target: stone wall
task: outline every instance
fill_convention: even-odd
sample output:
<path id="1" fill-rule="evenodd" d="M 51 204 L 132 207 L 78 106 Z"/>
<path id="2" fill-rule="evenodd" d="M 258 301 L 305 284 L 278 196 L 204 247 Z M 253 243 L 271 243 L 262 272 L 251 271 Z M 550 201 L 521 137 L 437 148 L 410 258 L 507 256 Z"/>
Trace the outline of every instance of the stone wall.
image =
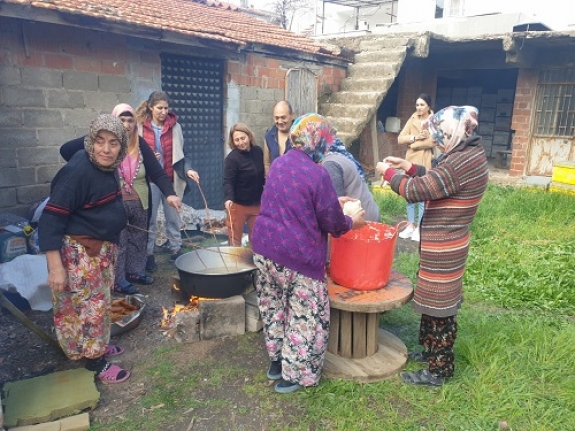
<path id="1" fill-rule="evenodd" d="M 26 216 L 30 204 L 48 195 L 51 179 L 64 163 L 58 152 L 61 144 L 73 138 L 86 134 L 91 120 L 101 113 L 109 113 L 116 104 L 124 102 L 135 107 L 153 91 L 161 89 L 161 52 L 206 57 L 206 52 L 198 48 L 180 45 L 169 45 L 158 41 L 139 39 L 121 35 L 56 25 L 31 22 L 0 17 L 0 211 Z M 229 52 L 210 53 L 228 59 L 226 65 L 223 133 L 225 137 L 230 126 L 239 121 L 245 122 L 252 128 L 261 146 L 265 130 L 273 124 L 272 111 L 276 101 L 284 99 L 285 75 L 290 68 L 305 67 L 313 71 L 318 77 L 318 96 L 324 93 L 338 90 L 339 83 L 345 76 L 345 69 L 295 61 L 285 61 L 252 54 L 238 54 Z"/>

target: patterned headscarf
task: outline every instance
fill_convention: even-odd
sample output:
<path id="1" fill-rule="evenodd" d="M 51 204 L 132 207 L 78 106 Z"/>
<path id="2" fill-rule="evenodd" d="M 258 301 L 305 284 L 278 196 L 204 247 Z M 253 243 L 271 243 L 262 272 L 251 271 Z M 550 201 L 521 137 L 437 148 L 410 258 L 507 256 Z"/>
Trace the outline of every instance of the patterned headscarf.
<path id="1" fill-rule="evenodd" d="M 293 147 L 301 149 L 305 153 L 309 155 L 315 163 L 320 163 L 323 159 L 331 146 L 334 142 L 337 129 L 326 119 L 322 116 L 315 113 L 310 113 L 301 116 L 295 120 L 290 130 L 290 138 Z"/>
<path id="2" fill-rule="evenodd" d="M 329 152 L 333 153 L 337 153 L 342 155 L 354 163 L 356 167 L 357 171 L 361 178 L 365 181 L 365 175 L 363 169 L 361 165 L 346 148 L 344 143 L 337 137 L 336 137 L 333 144 L 329 147 Z"/>
<path id="3" fill-rule="evenodd" d="M 93 164 L 97 166 L 100 170 L 108 172 L 113 171 L 118 168 L 127 153 L 128 142 L 128 138 L 121 121 L 118 117 L 110 114 L 105 114 L 99 116 L 92 121 L 89 132 L 84 139 L 84 147 L 90 158 Z M 110 166 L 105 167 L 97 163 L 94 157 L 94 145 L 98 132 L 102 130 L 105 130 L 115 134 L 120 141 L 121 148 L 118 157 L 114 163 Z"/>
<path id="4" fill-rule="evenodd" d="M 452 150 L 463 140 L 468 137 L 473 135 L 475 129 L 478 125 L 478 109 L 472 106 L 450 106 L 440 110 L 431 116 L 423 125 L 423 129 L 429 129 L 430 135 L 441 148 L 444 154 L 448 153 Z"/>

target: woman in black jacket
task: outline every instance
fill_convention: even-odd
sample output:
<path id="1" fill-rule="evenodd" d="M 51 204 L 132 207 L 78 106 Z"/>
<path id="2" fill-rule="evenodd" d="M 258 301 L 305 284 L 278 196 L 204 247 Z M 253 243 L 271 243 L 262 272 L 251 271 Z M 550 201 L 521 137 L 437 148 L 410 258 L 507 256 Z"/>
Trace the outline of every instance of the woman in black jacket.
<path id="1" fill-rule="evenodd" d="M 245 124 L 237 123 L 230 129 L 228 145 L 233 150 L 226 156 L 224 168 L 224 206 L 228 213 L 227 225 L 230 246 L 241 246 L 244 227 L 247 222 L 248 232 L 250 236 L 256 219 L 260 209 L 260 202 L 265 180 L 265 174 L 263 156 L 263 151 L 255 142 L 253 134 Z"/>

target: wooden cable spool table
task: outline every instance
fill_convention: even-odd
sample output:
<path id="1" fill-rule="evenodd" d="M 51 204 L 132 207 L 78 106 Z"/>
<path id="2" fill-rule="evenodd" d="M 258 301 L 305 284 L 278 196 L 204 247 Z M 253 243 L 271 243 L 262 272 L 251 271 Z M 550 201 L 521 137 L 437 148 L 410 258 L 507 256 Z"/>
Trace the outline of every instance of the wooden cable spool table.
<path id="1" fill-rule="evenodd" d="M 329 378 L 341 378 L 363 383 L 379 381 L 392 376 L 403 368 L 407 361 L 407 348 L 399 338 L 389 332 L 379 328 L 380 313 L 405 305 L 413 296 L 413 289 L 411 281 L 401 273 L 392 270 L 388 284 L 382 289 L 365 291 L 350 289 L 335 283 L 328 277 L 328 286 L 331 312 L 330 321 L 330 333 L 327 352 L 325 357 L 323 374 Z"/>

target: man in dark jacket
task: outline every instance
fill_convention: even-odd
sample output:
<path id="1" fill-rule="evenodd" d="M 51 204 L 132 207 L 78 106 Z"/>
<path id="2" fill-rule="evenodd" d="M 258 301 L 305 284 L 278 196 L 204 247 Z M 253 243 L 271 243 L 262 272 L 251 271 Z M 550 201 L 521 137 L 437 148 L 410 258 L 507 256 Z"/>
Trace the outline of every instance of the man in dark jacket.
<path id="1" fill-rule="evenodd" d="M 289 102 L 285 101 L 280 101 L 275 106 L 273 111 L 274 125 L 265 133 L 264 158 L 264 165 L 266 177 L 268 173 L 271 163 L 278 157 L 284 154 L 291 146 L 289 140 L 289 132 L 294 120 L 293 110 Z"/>

